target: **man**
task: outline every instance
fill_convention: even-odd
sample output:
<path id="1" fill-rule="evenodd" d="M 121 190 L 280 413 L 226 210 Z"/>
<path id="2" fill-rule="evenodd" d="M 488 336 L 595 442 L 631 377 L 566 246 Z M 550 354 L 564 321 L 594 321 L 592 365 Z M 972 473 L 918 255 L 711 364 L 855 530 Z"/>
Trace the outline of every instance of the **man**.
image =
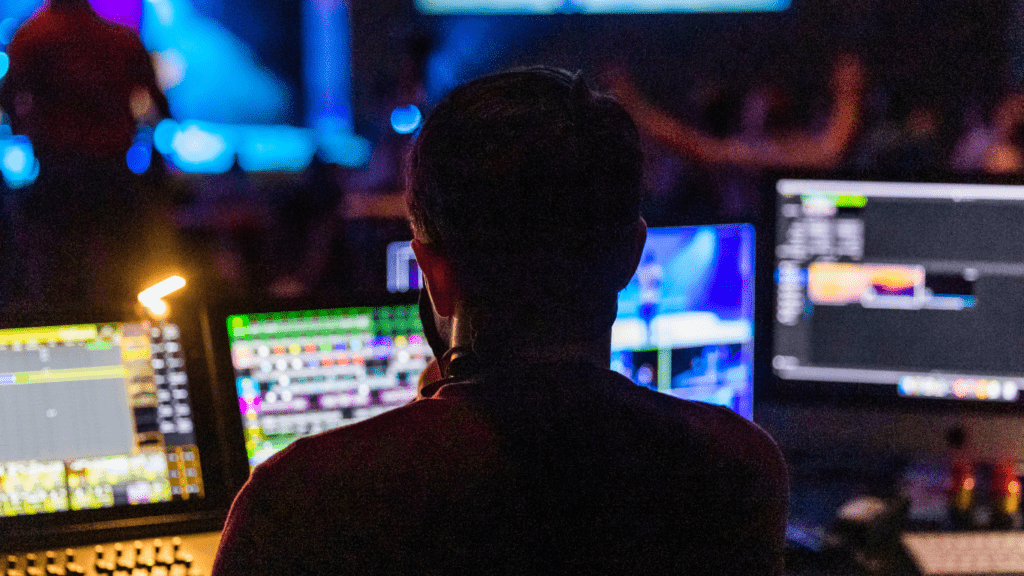
<path id="1" fill-rule="evenodd" d="M 70 158 L 85 158 L 102 161 L 110 159 L 125 163 L 125 155 L 132 144 L 138 124 L 143 121 L 153 122 L 170 115 L 166 99 L 156 82 L 156 76 L 148 53 L 136 33 L 103 19 L 94 11 L 87 0 L 51 0 L 46 8 L 21 26 L 7 48 L 11 66 L 0 90 L 0 105 L 10 115 L 14 131 L 29 136 L 44 168 L 47 160 L 66 161 Z"/>
<path id="2" fill-rule="evenodd" d="M 637 269 L 647 230 L 639 212 L 642 173 L 637 131 L 625 111 L 609 98 L 592 92 L 578 76 L 556 69 L 532 68 L 485 77 L 458 88 L 441 103 L 425 123 L 409 156 L 407 192 L 417 258 L 425 276 L 430 305 L 423 318 L 436 343 L 440 377 L 422 377 L 418 400 L 383 415 L 297 442 L 256 469 L 229 514 L 213 574 L 246 574 L 780 574 L 787 486 L 784 464 L 776 446 L 759 428 L 724 408 L 685 401 L 644 389 L 608 369 L 617 294 Z"/>
<path id="3" fill-rule="evenodd" d="M 140 290 L 140 249 L 158 226 L 146 220 L 152 199 L 145 198 L 125 159 L 141 123 L 153 123 L 170 114 L 167 100 L 159 88 L 150 58 L 136 32 L 101 19 L 86 0 L 50 0 L 49 5 L 22 25 L 7 48 L 11 66 L 0 86 L 0 105 L 10 117 L 14 133 L 28 136 L 39 163 L 39 177 L 14 208 L 15 232 L 4 255 L 14 260 L 4 275 L 8 290 L 18 294 L 1 294 L 24 306 L 55 306 L 108 305 L 117 298 L 130 303 L 132 294 Z"/>

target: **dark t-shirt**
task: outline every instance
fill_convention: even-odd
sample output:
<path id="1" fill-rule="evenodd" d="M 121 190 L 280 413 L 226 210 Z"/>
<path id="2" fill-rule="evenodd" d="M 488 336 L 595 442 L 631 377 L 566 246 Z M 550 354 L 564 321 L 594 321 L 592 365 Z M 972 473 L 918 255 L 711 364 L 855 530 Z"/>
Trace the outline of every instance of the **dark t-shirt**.
<path id="1" fill-rule="evenodd" d="M 427 397 L 374 418 L 298 441 L 256 469 L 232 506 L 214 569 L 214 576 L 233 574 L 726 574 L 781 574 L 787 487 L 785 465 L 775 444 L 761 429 L 727 409 L 678 399 L 642 388 L 612 371 L 584 365 L 550 365 L 525 369 L 497 369 L 479 378 L 450 378 L 431 387 Z"/>
<path id="2" fill-rule="evenodd" d="M 21 26 L 7 48 L 10 59 L 10 68 L 0 90 L 0 103 L 11 116 L 15 133 L 28 135 L 38 156 L 43 160 L 56 159 L 66 164 L 66 157 L 114 158 L 122 163 L 135 135 L 137 122 L 132 107 L 132 97 L 148 96 L 161 115 L 168 115 L 166 100 L 157 85 L 155 73 L 148 53 L 136 33 L 100 18 L 87 3 L 48 7 Z"/>

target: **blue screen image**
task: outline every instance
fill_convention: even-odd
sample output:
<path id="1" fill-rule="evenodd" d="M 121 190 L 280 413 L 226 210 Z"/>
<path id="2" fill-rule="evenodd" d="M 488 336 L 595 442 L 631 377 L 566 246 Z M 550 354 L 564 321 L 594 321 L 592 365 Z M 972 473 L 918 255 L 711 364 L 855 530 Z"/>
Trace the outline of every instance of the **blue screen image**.
<path id="1" fill-rule="evenodd" d="M 619 294 L 617 315 L 612 334 L 612 368 L 640 385 L 682 398 L 726 406 L 748 418 L 752 418 L 754 291 L 754 228 L 747 224 L 723 225 L 650 229 L 638 269 L 631 281 Z"/>

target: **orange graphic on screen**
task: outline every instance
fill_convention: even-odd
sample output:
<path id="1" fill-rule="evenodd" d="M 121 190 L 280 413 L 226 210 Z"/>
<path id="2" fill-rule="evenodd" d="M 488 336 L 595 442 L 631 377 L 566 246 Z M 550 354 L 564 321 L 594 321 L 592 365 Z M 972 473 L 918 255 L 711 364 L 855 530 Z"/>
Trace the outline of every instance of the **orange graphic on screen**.
<path id="1" fill-rule="evenodd" d="M 816 262 L 808 266 L 808 296 L 812 303 L 826 305 L 842 305 L 860 302 L 861 297 L 868 285 L 868 277 L 863 266 L 859 264 L 843 263 Z"/>
<path id="2" fill-rule="evenodd" d="M 915 265 L 858 264 L 849 263 L 816 262 L 808 266 L 808 297 L 812 303 L 822 305 L 841 305 L 859 303 L 866 297 L 901 297 L 914 298 L 924 286 L 925 274 L 923 267 Z"/>
<path id="3" fill-rule="evenodd" d="M 875 293 L 880 296 L 914 296 L 918 286 L 924 286 L 924 270 L 918 266 L 877 266 L 869 265 L 864 267 L 869 271 L 871 285 L 875 289 Z"/>

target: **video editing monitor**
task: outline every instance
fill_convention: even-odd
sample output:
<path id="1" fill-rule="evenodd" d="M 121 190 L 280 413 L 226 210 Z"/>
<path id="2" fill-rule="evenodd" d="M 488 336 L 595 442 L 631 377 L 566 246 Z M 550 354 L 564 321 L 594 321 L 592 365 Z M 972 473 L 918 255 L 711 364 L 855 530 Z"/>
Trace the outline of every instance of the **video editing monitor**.
<path id="1" fill-rule="evenodd" d="M 215 497 L 208 500 L 209 467 L 214 470 L 212 483 L 219 483 L 219 460 L 207 413 L 210 403 L 202 360 L 192 353 L 197 334 L 183 334 L 193 326 L 170 321 L 134 319 L 53 324 L 4 322 L 0 331 L 0 533 L 11 538 L 8 543 L 41 538 L 50 544 L 77 532 L 149 522 L 162 515 L 210 512 L 218 498 L 221 505 L 230 497 L 214 486 Z"/>
<path id="2" fill-rule="evenodd" d="M 751 419 L 753 402 L 755 247 L 754 227 L 750 223 L 650 229 L 639 267 L 629 285 L 619 294 L 618 313 L 612 332 L 612 368 L 643 386 L 682 398 L 726 406 Z"/>
<path id="3" fill-rule="evenodd" d="M 433 355 L 423 335 L 417 304 L 402 303 L 394 305 L 229 314 L 224 316 L 248 461 L 252 468 L 297 439 L 365 419 L 407 403 L 416 397 L 418 377 Z"/>
<path id="4" fill-rule="evenodd" d="M 771 370 L 780 385 L 834 394 L 872 394 L 1009 404 L 1018 402 L 1024 389 L 1024 186 L 967 183 L 885 182 L 846 180 L 780 179 L 774 182 L 776 219 L 774 247 Z"/>

